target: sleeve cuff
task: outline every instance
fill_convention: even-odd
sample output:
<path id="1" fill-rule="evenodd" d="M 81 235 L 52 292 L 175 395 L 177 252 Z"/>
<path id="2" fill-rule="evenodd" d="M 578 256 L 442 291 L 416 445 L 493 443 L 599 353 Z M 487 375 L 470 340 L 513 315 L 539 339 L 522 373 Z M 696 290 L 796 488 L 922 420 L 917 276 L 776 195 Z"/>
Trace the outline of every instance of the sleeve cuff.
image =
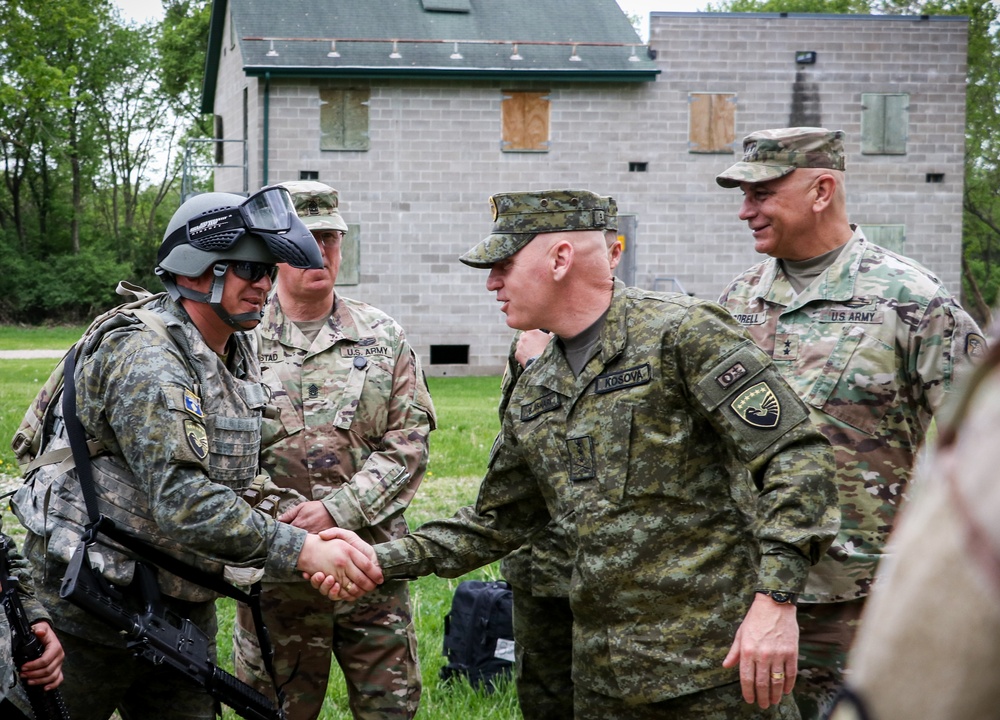
<path id="1" fill-rule="evenodd" d="M 801 555 L 781 554 L 766 554 L 761 558 L 756 589 L 777 590 L 788 592 L 800 593 L 804 590 L 810 567 L 808 560 Z"/>
<path id="2" fill-rule="evenodd" d="M 265 572 L 267 576 L 276 578 L 285 577 L 296 577 L 298 559 L 304 545 L 307 531 L 301 528 L 297 528 L 285 523 L 274 521 L 276 528 L 274 532 L 265 565 Z"/>

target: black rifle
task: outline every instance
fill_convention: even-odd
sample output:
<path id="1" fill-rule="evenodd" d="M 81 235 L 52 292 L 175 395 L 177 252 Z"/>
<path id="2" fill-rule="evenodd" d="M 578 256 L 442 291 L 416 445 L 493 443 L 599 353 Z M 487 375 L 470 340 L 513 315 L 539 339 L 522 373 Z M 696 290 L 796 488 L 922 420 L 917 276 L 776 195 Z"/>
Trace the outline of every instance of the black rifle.
<path id="1" fill-rule="evenodd" d="M 123 592 L 106 581 L 91 565 L 87 557 L 87 543 L 81 541 L 72 557 L 60 587 L 60 596 L 96 616 L 125 635 L 128 649 L 153 664 L 172 667 L 202 687 L 217 700 L 229 706 L 240 716 L 249 720 L 282 720 L 283 715 L 269 698 L 218 667 L 210 659 L 210 638 L 188 619 L 169 611 L 163 604 L 154 567 L 143 561 L 136 561 L 133 582 Z"/>
<path id="2" fill-rule="evenodd" d="M 17 578 L 11 574 L 11 565 L 10 554 L 14 548 L 13 540 L 0 533 L 0 599 L 9 625 L 13 659 L 18 672 L 25 663 L 39 658 L 44 650 L 43 644 L 34 633 L 18 593 L 20 584 Z M 42 686 L 28 684 L 22 679 L 22 686 L 27 695 L 36 720 L 70 720 L 70 716 L 58 689 L 46 691 Z"/>

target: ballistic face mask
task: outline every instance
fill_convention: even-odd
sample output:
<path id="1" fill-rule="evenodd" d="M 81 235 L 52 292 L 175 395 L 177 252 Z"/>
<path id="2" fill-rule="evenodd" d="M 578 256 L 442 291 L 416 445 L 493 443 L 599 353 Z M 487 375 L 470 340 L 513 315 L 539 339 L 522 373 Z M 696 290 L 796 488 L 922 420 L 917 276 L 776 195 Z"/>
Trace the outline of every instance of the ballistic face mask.
<path id="1" fill-rule="evenodd" d="M 268 187 L 247 198 L 232 193 L 208 193 L 196 196 L 183 203 L 172 217 L 159 250 L 156 271 L 171 297 L 177 300 L 182 297 L 207 304 L 232 327 L 242 330 L 248 321 L 260 321 L 261 313 L 229 314 L 221 307 L 226 271 L 231 264 L 243 272 L 240 277 L 273 275 L 267 267 L 262 274 L 248 268 L 248 264 L 273 266 L 280 261 L 299 268 L 323 268 L 323 258 L 315 239 L 297 216 L 288 191 L 280 187 Z M 199 277 L 211 267 L 215 278 L 209 293 L 200 293 L 176 284 L 174 276 Z"/>

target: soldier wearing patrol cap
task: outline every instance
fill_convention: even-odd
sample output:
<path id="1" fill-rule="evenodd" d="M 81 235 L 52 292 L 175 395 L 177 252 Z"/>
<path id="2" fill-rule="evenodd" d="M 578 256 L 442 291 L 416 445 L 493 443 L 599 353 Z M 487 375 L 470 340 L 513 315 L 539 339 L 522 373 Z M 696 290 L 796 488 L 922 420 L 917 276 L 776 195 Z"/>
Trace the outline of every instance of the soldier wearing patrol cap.
<path id="1" fill-rule="evenodd" d="M 318 181 L 284 182 L 298 215 L 321 247 L 324 261 L 322 269 L 299 269 L 281 264 L 276 289 L 264 311 L 257 342 L 263 378 L 281 415 L 263 422 L 262 464 L 296 501 L 283 503 L 280 519 L 313 532 L 335 526 L 354 530 L 372 544 L 404 536 L 408 530 L 403 514 L 423 479 L 428 457 L 428 437 L 435 424 L 435 414 L 419 360 L 398 323 L 378 309 L 335 292 L 343 239 L 349 227 L 340 213 L 338 191 Z M 274 666 L 285 693 L 285 717 L 289 720 L 318 718 L 325 698 L 333 657 L 345 676 L 351 712 L 357 720 L 413 718 L 421 695 L 421 679 L 407 582 L 390 580 L 359 602 L 330 604 L 302 580 L 290 583 L 264 582 L 261 597 L 262 611 L 274 645 Z M 269 693 L 270 679 L 264 674 L 250 610 L 240 605 L 234 635 L 237 676 Z"/>
<path id="2" fill-rule="evenodd" d="M 935 276 L 913 261 L 868 242 L 860 228 L 849 222 L 846 203 L 844 132 L 811 127 L 757 131 L 745 137 L 743 158 L 716 177 L 721 187 L 742 189 L 744 196 L 738 217 L 749 225 L 757 252 L 771 257 L 737 276 L 723 293 L 720 302 L 742 323 L 809 407 L 820 430 L 832 441 L 837 462 L 836 478 L 842 511 L 841 530 L 832 548 L 812 571 L 800 600 L 800 672 L 794 693 L 804 719 L 821 718 L 841 683 L 848 652 L 886 540 L 907 491 L 909 471 L 933 416 L 953 387 L 957 369 L 986 348 L 980 329 Z"/>
<path id="3" fill-rule="evenodd" d="M 573 717 L 572 648 L 572 614 L 569 603 L 569 591 L 573 554 L 572 532 L 566 519 L 556 519 L 548 528 L 502 561 L 500 571 L 513 588 L 513 629 L 517 650 L 516 688 L 524 720 L 569 720 Z M 552 339 L 552 334 L 540 329 L 518 332 L 512 341 L 502 382 L 499 409 L 501 423 L 515 384 L 525 369 L 538 359 Z M 608 250 L 609 267 L 612 271 L 618 266 L 623 248 L 618 235 L 617 202 L 611 197 L 604 197 L 606 212 L 604 233 Z"/>
<path id="4" fill-rule="evenodd" d="M 556 338 L 514 385 L 475 506 L 461 509 L 452 518 L 432 521 L 405 538 L 374 546 L 378 563 L 388 578 L 436 573 L 450 578 L 505 555 L 557 518 L 565 520 L 575 545 L 570 592 L 573 628 L 574 717 L 580 720 L 684 718 L 794 718 L 798 715 L 790 696 L 797 649 L 794 605 L 782 602 L 787 594 L 801 590 L 809 565 L 819 559 L 837 531 L 837 512 L 829 444 L 811 425 L 806 408 L 748 336 L 719 305 L 682 295 L 628 288 L 612 277 L 604 234 L 608 215 L 601 197 L 583 189 L 498 194 L 492 197 L 493 232 L 460 258 L 467 265 L 489 269 L 487 289 L 494 292 L 510 328 L 549 328 Z M 759 494 L 750 507 L 736 497 L 729 467 L 735 457 L 747 467 Z M 312 583 L 336 597 L 339 583 L 316 574 Z M 337 529 L 325 535 L 357 539 Z"/>

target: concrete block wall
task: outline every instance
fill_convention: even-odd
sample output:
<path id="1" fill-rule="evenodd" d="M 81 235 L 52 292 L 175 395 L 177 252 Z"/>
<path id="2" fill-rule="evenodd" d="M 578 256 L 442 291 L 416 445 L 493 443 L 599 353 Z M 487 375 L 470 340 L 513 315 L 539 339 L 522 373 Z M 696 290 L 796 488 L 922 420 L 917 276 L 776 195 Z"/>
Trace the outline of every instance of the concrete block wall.
<path id="1" fill-rule="evenodd" d="M 938 274 L 954 291 L 959 287 L 966 24 L 950 19 L 916 20 L 878 17 L 652 13 L 650 42 L 662 72 L 656 82 L 635 84 L 430 80 L 370 80 L 369 152 L 320 152 L 319 147 L 319 90 L 325 87 L 357 87 L 363 81 L 272 79 L 267 89 L 269 108 L 267 177 L 263 177 L 264 84 L 243 75 L 236 51 L 222 59 L 216 112 L 224 114 L 227 130 L 241 127 L 242 87 L 250 86 L 251 187 L 299 177 L 299 171 L 312 171 L 340 191 L 342 213 L 361 228 L 361 283 L 337 291 L 380 307 L 402 323 L 430 375 L 500 374 L 511 334 L 492 294 L 484 290 L 487 272 L 463 266 L 456 258 L 489 232 L 488 196 L 501 191 L 577 186 L 616 197 L 621 212 L 637 215 L 636 285 L 652 288 L 659 278 L 676 277 L 687 291 L 713 300 L 735 273 L 758 261 L 748 232 L 737 217 L 741 193 L 717 187 L 713 177 L 738 158 L 733 154 L 688 153 L 688 93 L 735 92 L 737 145 L 753 129 L 787 126 L 795 81 L 814 83 L 823 125 L 847 132 L 849 206 L 855 223 L 907 225 L 906 252 Z M 552 98 L 549 153 L 500 153 L 500 104 L 503 90 L 547 90 Z M 910 133 L 906 156 L 860 156 L 861 96 L 863 92 L 910 92 Z M 431 346 L 468 345 L 469 364 L 430 365 Z M 232 190 L 239 171 L 218 170 L 215 189 Z M 797 67 L 793 55 L 798 50 L 816 50 L 816 65 Z M 945 173 L 944 183 L 926 184 L 927 172 Z M 629 162 L 648 162 L 648 172 L 629 172 Z"/>

